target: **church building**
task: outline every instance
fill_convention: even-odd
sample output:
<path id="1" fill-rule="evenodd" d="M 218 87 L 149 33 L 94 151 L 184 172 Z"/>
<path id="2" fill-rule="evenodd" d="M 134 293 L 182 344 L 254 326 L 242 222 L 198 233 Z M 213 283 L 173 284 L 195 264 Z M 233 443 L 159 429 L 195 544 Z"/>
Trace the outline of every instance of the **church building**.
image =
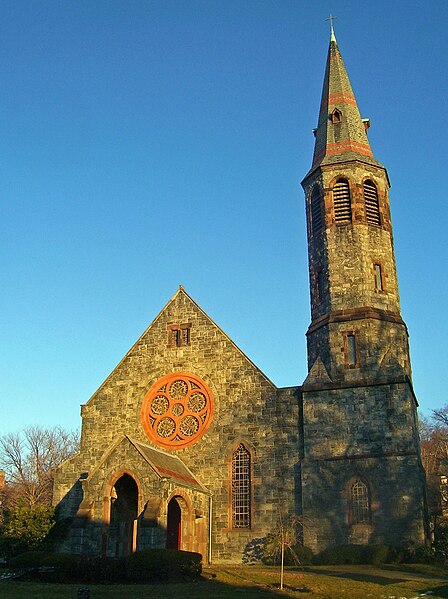
<path id="1" fill-rule="evenodd" d="M 400 312 L 388 193 L 389 181 L 386 169 L 374 157 L 367 136 L 369 121 L 362 118 L 332 29 L 326 68 L 312 166 L 302 183 L 305 192 L 312 319 L 307 332 L 308 374 L 302 385 L 278 389 L 181 287 L 82 409 L 81 451 L 57 468 L 53 495 L 59 518 L 73 518 L 62 551 L 120 557 L 145 548 L 164 547 L 201 552 L 204 562 L 240 562 L 253 542 L 275 531 L 279 516 L 300 516 L 303 523 L 303 543 L 316 552 L 333 545 L 386 543 L 394 545 L 426 542 L 426 507 L 417 422 L 417 404 L 412 385 L 407 329 Z"/>

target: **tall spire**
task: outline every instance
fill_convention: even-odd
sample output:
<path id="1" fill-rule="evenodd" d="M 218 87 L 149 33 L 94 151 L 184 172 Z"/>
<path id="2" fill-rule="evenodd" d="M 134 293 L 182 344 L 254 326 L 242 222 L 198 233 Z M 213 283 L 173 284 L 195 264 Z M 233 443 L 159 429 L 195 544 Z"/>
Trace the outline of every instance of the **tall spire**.
<path id="1" fill-rule="evenodd" d="M 368 120 L 361 118 L 355 97 L 339 49 L 334 32 L 332 18 L 330 18 L 330 39 L 318 124 L 315 134 L 316 139 L 312 167 L 311 171 L 320 165 L 333 164 L 350 160 L 359 160 L 381 166 L 374 158 L 366 133 L 369 124 Z"/>

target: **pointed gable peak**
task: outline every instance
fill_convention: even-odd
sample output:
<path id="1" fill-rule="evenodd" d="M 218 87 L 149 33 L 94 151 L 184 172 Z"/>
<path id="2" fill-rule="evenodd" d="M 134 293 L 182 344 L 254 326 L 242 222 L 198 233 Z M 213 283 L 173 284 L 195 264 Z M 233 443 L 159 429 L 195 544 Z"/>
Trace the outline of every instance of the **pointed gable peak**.
<path id="1" fill-rule="evenodd" d="M 316 139 L 312 166 L 311 171 L 322 165 L 358 160 L 381 166 L 374 158 L 366 132 L 367 128 L 367 119 L 361 118 L 357 103 L 336 39 L 331 18 L 330 23 L 330 39 L 319 116 L 318 127 L 314 130 Z"/>

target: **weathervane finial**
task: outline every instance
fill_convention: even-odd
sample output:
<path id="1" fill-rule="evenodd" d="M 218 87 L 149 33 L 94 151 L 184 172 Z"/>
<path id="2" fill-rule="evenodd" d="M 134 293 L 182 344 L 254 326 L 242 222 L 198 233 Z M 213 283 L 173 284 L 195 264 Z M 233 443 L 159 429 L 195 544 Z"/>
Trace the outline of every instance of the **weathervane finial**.
<path id="1" fill-rule="evenodd" d="M 336 41 L 336 40 L 333 27 L 333 22 L 337 17 L 330 14 L 329 18 L 325 19 L 328 21 L 330 21 L 330 30 L 331 32 L 330 41 Z"/>

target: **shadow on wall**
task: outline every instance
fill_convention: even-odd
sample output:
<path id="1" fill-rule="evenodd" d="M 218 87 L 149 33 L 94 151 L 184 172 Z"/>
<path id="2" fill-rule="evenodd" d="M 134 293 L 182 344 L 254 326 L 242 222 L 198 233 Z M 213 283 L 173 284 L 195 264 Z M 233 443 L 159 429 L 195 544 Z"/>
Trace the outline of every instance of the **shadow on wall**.
<path id="1" fill-rule="evenodd" d="M 397 385 L 386 385 L 383 398 L 372 397 L 362 388 L 306 392 L 304 411 L 305 446 L 302 470 L 304 515 L 308 518 L 308 530 L 304 530 L 305 544 L 318 551 L 329 545 L 356 544 L 382 544 L 403 545 L 409 542 L 424 543 L 422 527 L 425 511 L 422 472 L 418 453 L 413 441 L 413 422 L 407 417 L 408 430 L 394 430 L 395 423 L 398 427 L 406 409 L 405 402 Z M 355 492 L 363 487 L 365 491 L 363 506 Z"/>
<path id="2" fill-rule="evenodd" d="M 168 504 L 168 513 L 167 526 L 160 525 L 158 517 L 160 513 L 161 499 L 153 498 L 148 500 L 139 514 L 138 511 L 138 488 L 134 479 L 129 474 L 123 474 L 112 487 L 108 520 L 93 519 L 93 501 L 83 497 L 81 482 L 77 482 L 61 501 L 56 509 L 61 516 L 58 520 L 60 529 L 65 529 L 65 536 L 59 540 L 57 549 L 62 552 L 118 558 L 125 557 L 138 550 L 153 548 L 181 549 L 183 524 L 182 517 L 184 507 L 181 497 L 173 497 Z M 67 513 L 70 504 L 77 514 L 71 518 L 62 518 L 62 514 Z"/>

